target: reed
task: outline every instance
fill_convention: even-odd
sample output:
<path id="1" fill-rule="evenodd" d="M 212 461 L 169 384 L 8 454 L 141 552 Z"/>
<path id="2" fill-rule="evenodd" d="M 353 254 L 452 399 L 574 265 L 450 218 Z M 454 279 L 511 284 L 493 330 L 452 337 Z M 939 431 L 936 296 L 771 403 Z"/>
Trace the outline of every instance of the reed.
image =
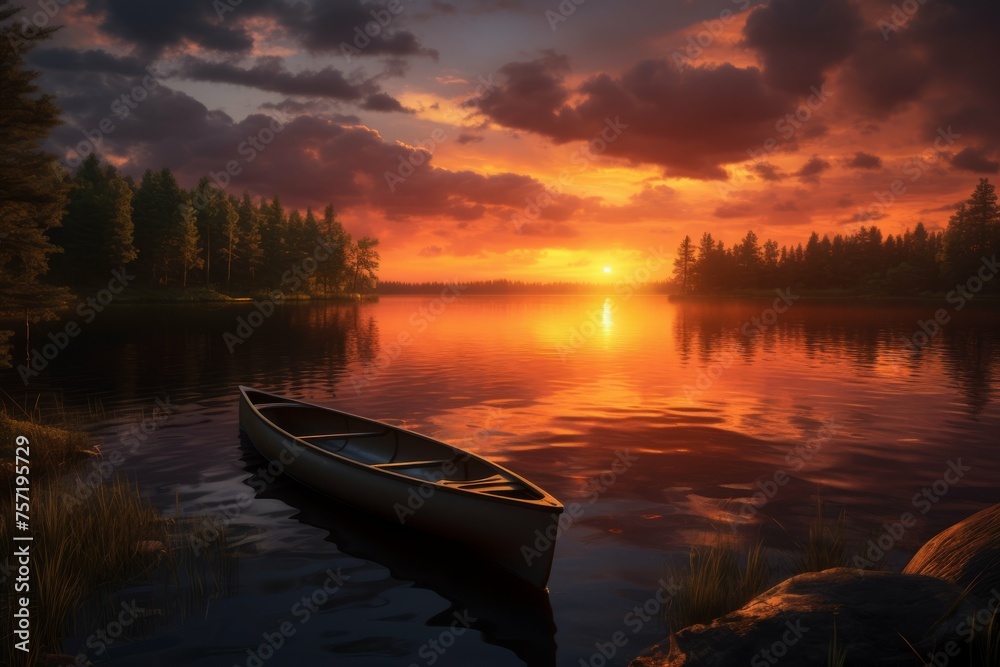
<path id="1" fill-rule="evenodd" d="M 177 598 L 193 599 L 228 593 L 235 561 L 224 530 L 217 531 L 213 542 L 195 554 L 186 532 L 199 518 L 164 519 L 134 485 L 118 476 L 88 489 L 85 495 L 58 474 L 72 471 L 70 463 L 94 451 L 89 439 L 83 434 L 0 417 L 0 462 L 6 470 L 13 468 L 13 436 L 26 435 L 31 443 L 30 529 L 31 541 L 31 585 L 32 651 L 18 664 L 27 667 L 39 665 L 46 654 L 59 654 L 71 622 L 80 621 L 86 627 L 100 627 L 100 622 L 116 605 L 116 593 L 124 588 L 145 588 L 147 601 L 155 597 L 154 589 L 171 589 L 163 594 L 163 608 Z M 4 548 L 0 564 L 10 564 L 8 546 L 13 544 L 13 499 L 10 493 L 0 498 L 0 543 Z M 14 646 L 13 615 L 4 613 L 0 619 L 0 636 L 4 649 Z M 0 586 L 0 608 L 15 608 L 13 585 Z M 163 613 L 159 609 L 142 612 L 149 615 Z"/>
<path id="2" fill-rule="evenodd" d="M 744 550 L 735 539 L 717 534 L 714 542 L 701 546 L 692 547 L 687 565 L 679 569 L 673 569 L 670 574 L 679 584 L 679 589 L 665 609 L 665 618 L 672 629 L 680 629 L 696 624 L 707 623 L 741 607 L 767 587 L 771 575 L 763 547 L 759 542 L 752 543 Z"/>
<path id="3" fill-rule="evenodd" d="M 832 568 L 848 565 L 844 535 L 846 514 L 842 510 L 836 521 L 830 522 L 824 517 L 822 499 L 817 501 L 817 513 L 810 527 L 806 542 L 797 544 L 798 550 L 792 557 L 792 568 L 794 573 L 817 572 Z"/>

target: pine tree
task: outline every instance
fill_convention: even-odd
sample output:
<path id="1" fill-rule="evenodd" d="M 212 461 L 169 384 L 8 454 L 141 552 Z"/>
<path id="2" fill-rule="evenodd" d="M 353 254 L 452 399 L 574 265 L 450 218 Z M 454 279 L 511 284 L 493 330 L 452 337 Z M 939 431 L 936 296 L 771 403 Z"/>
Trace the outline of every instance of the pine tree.
<path id="1" fill-rule="evenodd" d="M 674 274 L 676 279 L 680 281 L 682 294 L 688 294 L 690 287 L 690 273 L 694 260 L 695 251 L 691 237 L 686 235 L 678 247 L 674 261 Z"/>
<path id="2" fill-rule="evenodd" d="M 359 294 L 363 294 L 370 289 L 374 289 L 377 285 L 377 273 L 380 261 L 380 256 L 377 250 L 379 240 L 365 236 L 358 240 L 353 248 L 352 257 L 353 270 L 352 291 Z"/>
<path id="3" fill-rule="evenodd" d="M 90 154 L 74 174 L 64 219 L 60 228 L 54 229 L 50 235 L 52 242 L 64 249 L 64 253 L 53 260 L 53 272 L 76 284 L 105 280 L 112 270 L 135 261 L 137 254 L 133 241 L 134 229 L 132 218 L 132 190 L 128 183 L 112 165 L 102 167 L 96 155 Z"/>
<path id="4" fill-rule="evenodd" d="M 27 35 L 12 19 L 21 10 L 6 0 L 0 0 L 0 139 L 0 317 L 24 319 L 27 331 L 31 322 L 54 318 L 57 310 L 68 305 L 69 291 L 45 282 L 50 256 L 58 251 L 46 234 L 61 223 L 69 184 L 56 165 L 56 157 L 40 149 L 41 143 L 59 123 L 59 111 L 50 95 L 40 95 L 34 81 L 39 75 L 25 66 L 25 54 L 39 42 L 51 36 L 55 28 L 38 29 Z M 9 339 L 12 333 L 0 331 L 0 365 L 9 366 Z"/>
<path id="5" fill-rule="evenodd" d="M 332 204 L 328 204 L 324 210 L 323 219 L 320 225 L 321 233 L 326 244 L 326 250 L 331 254 L 328 258 L 319 268 L 319 277 L 325 295 L 345 291 L 345 275 L 349 250 L 351 246 L 351 237 L 336 216 L 335 210 Z"/>
<path id="6" fill-rule="evenodd" d="M 258 272 L 263 262 L 264 253 L 262 244 L 260 227 L 262 223 L 262 217 L 259 210 L 253 203 L 248 193 L 244 192 L 237 209 L 238 218 L 237 225 L 237 244 L 235 252 L 237 261 L 238 275 L 243 276 L 244 283 L 251 286 L 255 284 Z"/>
<path id="7" fill-rule="evenodd" d="M 944 237 L 944 249 L 948 272 L 952 280 L 965 280 L 977 271 L 984 257 L 989 258 L 1000 250 L 1000 212 L 994 187 L 987 179 L 982 178 L 969 200 L 962 204 L 950 220 Z"/>

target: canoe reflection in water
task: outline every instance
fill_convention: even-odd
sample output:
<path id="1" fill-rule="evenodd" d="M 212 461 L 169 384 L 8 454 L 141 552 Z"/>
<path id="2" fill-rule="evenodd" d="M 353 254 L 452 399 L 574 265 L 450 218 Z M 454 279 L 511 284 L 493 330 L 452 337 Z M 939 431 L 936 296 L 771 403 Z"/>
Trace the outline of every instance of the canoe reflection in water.
<path id="1" fill-rule="evenodd" d="M 298 511 L 292 519 L 330 532 L 326 540 L 333 543 L 340 552 L 385 567 L 396 582 L 412 582 L 415 587 L 431 591 L 451 602 L 451 606 L 427 621 L 430 627 L 450 628 L 458 614 L 470 619 L 472 628 L 480 632 L 486 642 L 513 652 L 530 667 L 553 667 L 556 663 L 555 625 L 548 593 L 534 586 L 463 547 L 406 527 L 383 520 L 309 489 L 283 475 L 265 480 L 260 474 L 269 462 L 256 451 L 246 434 L 241 434 L 241 458 L 250 477 L 244 480 L 258 499 L 276 499 Z M 394 582 L 374 581 L 361 584 L 372 587 L 371 598 L 379 597 Z M 412 660 L 423 665 L 422 659 L 414 653 Z M 428 639 L 441 633 L 428 631 Z"/>

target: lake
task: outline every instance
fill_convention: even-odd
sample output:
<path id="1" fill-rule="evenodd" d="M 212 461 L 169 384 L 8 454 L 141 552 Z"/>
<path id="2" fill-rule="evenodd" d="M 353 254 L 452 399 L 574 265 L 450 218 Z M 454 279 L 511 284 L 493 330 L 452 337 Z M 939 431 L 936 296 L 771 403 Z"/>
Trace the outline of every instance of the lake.
<path id="1" fill-rule="evenodd" d="M 88 325 L 28 386 L 29 402 L 59 403 L 68 411 L 100 405 L 107 417 L 91 427 L 106 452 L 121 452 L 120 469 L 165 513 L 205 514 L 226 525 L 239 550 L 238 579 L 228 596 L 202 601 L 96 653 L 85 644 L 96 628 L 78 626 L 64 649 L 107 665 L 334 665 L 376 667 L 439 665 L 532 666 L 622 665 L 667 634 L 659 613 L 647 613 L 668 567 L 684 563 L 688 547 L 721 532 L 765 540 L 780 575 L 789 551 L 804 536 L 820 497 L 829 517 L 844 509 L 851 541 L 875 540 L 907 511 L 917 520 L 890 548 L 889 564 L 900 568 L 924 540 L 964 517 L 1000 500 L 995 359 L 1000 346 L 1000 314 L 968 306 L 911 343 L 945 301 L 904 305 L 730 300 L 673 302 L 662 296 L 450 296 L 384 297 L 377 304 L 309 303 L 282 307 L 269 317 L 251 317 L 254 305 L 112 306 Z M 266 472 L 267 463 L 238 437 L 237 385 L 246 384 L 397 424 L 487 456 L 532 480 L 581 512 L 559 538 L 547 597 L 498 583 L 487 567 L 440 551 L 419 536 L 385 526 Z M 127 437 L 158 402 L 171 407 L 139 437 Z M 16 372 L 3 371 L 3 386 L 13 397 L 25 396 Z M 145 595 L 133 588 L 121 600 Z"/>

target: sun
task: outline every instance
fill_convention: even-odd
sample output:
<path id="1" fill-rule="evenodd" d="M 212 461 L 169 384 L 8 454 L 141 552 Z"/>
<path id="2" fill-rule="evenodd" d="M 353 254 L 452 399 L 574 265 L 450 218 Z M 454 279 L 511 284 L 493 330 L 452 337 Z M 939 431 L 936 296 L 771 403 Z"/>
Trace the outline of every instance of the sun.
<path id="1" fill-rule="evenodd" d="M 612 267 L 608 266 L 604 266 L 603 268 L 603 272 L 606 274 L 611 274 L 612 272 Z"/>

